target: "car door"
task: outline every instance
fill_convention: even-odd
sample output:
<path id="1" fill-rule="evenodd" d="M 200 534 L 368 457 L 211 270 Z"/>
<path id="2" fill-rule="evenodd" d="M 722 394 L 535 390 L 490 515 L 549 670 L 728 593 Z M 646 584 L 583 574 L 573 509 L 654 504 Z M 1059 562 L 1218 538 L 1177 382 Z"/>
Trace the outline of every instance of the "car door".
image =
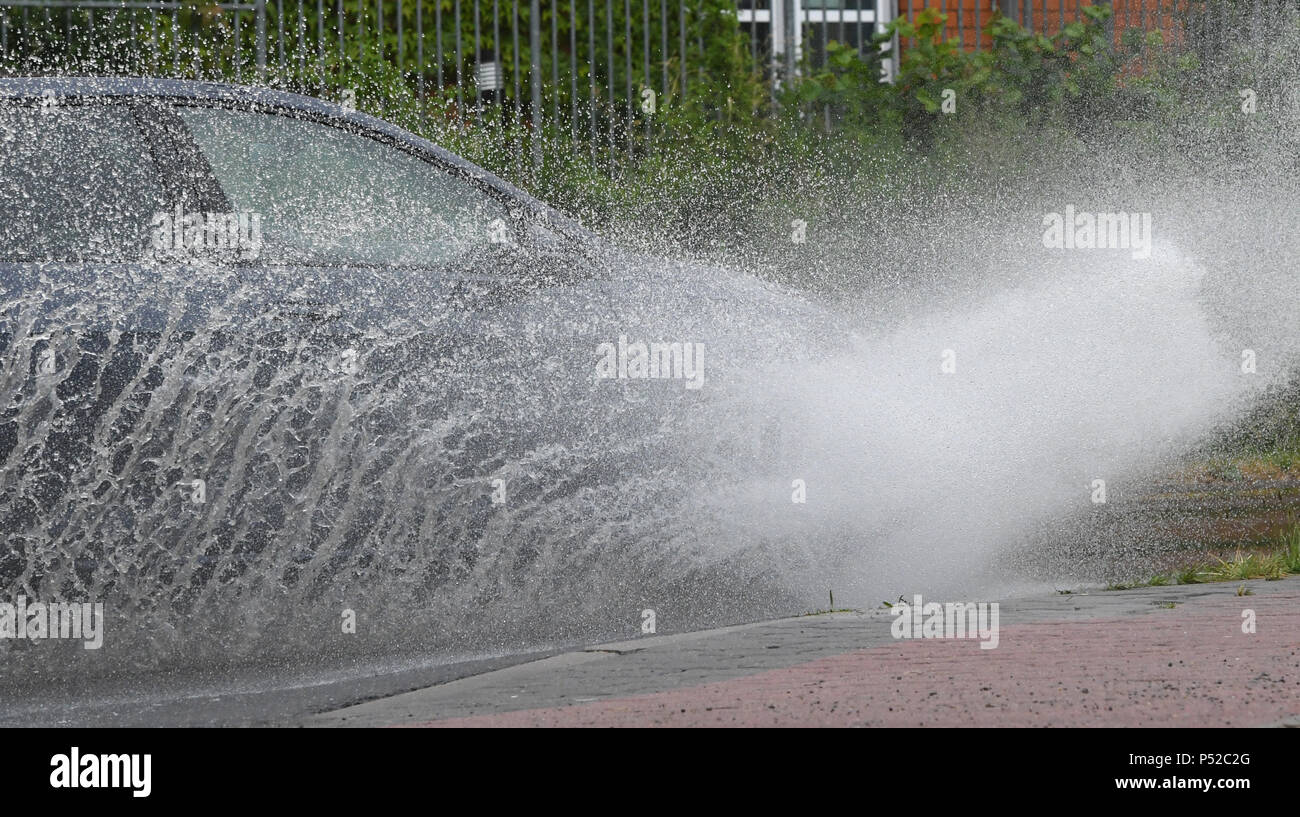
<path id="1" fill-rule="evenodd" d="M 548 444 L 562 444 L 566 432 L 585 433 L 591 340 L 594 319 L 608 312 L 605 290 L 583 285 L 582 255 L 524 203 L 375 131 L 290 109 L 258 109 L 197 101 L 177 101 L 154 111 L 163 132 L 185 131 L 221 193 L 225 213 L 259 225 L 256 247 L 226 255 L 258 307 L 239 333 L 248 352 L 246 386 L 257 401 L 226 397 L 226 409 L 241 407 L 246 437 L 235 452 L 211 460 L 217 517 L 228 520 L 232 546 L 264 529 L 291 549 L 286 583 L 311 583 L 322 591 L 345 565 L 389 573 L 418 568 L 437 583 L 474 566 L 488 525 L 511 506 L 503 497 L 529 496 L 542 490 L 520 464 Z M 272 514 L 247 507 L 252 496 Z"/>
<path id="2" fill-rule="evenodd" d="M 159 408 L 151 396 L 175 344 L 167 343 L 166 326 L 184 332 L 179 306 L 159 299 L 160 271 L 148 250 L 152 219 L 178 198 L 195 198 L 153 148 L 130 101 L 60 96 L 49 90 L 29 98 L 8 98 L 0 108 L 0 336 L 0 532 L 0 578 L 27 585 L 83 583 L 107 554 L 93 530 L 130 512 L 124 498 L 150 493 L 141 486 L 158 476 L 144 450 L 149 441 L 131 437 L 130 428 Z"/>

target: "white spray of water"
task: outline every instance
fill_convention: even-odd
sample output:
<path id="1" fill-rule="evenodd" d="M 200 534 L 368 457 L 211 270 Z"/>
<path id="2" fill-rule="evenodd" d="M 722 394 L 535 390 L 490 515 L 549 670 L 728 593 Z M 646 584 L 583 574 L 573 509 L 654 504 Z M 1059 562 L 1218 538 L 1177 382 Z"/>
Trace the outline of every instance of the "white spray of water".
<path id="1" fill-rule="evenodd" d="M 844 600 L 868 605 L 901 592 L 992 593 L 1011 579 L 989 571 L 1006 547 L 1019 543 L 1045 520 L 1089 512 L 1101 479 L 1113 499 L 1237 410 L 1256 383 L 1243 377 L 1234 351 L 1221 348 L 1199 297 L 1203 271 L 1171 245 L 1161 243 L 1150 259 L 1139 261 L 1109 253 L 1063 255 L 1050 273 L 955 309 L 856 336 L 850 350 L 796 371 L 766 371 L 754 380 L 752 401 L 778 412 L 793 433 L 794 460 L 783 489 L 750 496 L 732 520 L 751 537 L 788 543 L 786 575 L 801 585 L 808 599 L 824 598 L 828 585 Z M 807 483 L 806 503 L 794 503 L 788 483 L 799 478 Z"/>

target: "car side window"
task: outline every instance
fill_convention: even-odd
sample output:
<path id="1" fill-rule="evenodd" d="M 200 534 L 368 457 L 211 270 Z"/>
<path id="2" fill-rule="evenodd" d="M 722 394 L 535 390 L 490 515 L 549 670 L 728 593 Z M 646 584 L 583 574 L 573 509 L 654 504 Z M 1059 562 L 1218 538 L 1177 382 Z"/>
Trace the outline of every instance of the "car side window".
<path id="1" fill-rule="evenodd" d="M 161 173 L 130 109 L 120 104 L 70 104 L 51 97 L 37 102 L 0 104 L 0 261 L 137 261 L 146 255 L 155 214 L 167 208 Z"/>
<path id="2" fill-rule="evenodd" d="M 512 219 L 505 205 L 471 182 L 402 149 L 337 127 L 278 114 L 203 107 L 178 107 L 181 115 L 235 211 L 257 215 L 261 229 L 261 261 L 272 264 L 408 266 L 435 269 L 482 252 L 493 244 L 513 241 Z"/>

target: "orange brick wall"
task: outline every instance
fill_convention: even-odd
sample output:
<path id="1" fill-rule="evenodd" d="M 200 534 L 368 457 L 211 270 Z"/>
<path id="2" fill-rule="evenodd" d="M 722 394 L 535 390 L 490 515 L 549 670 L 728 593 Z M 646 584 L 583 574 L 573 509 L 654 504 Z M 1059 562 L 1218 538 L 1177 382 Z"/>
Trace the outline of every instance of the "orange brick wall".
<path id="1" fill-rule="evenodd" d="M 947 15 L 946 30 L 948 37 L 960 37 L 968 49 L 975 48 L 978 36 L 981 49 L 991 46 L 991 38 L 981 30 L 987 26 L 997 5 L 993 0 L 910 0 L 898 0 L 898 12 L 901 17 L 913 17 L 926 6 L 938 8 Z M 1177 37 L 1177 27 L 1172 16 L 1175 7 L 1185 9 L 1189 0 L 1114 0 L 1112 19 L 1117 40 L 1125 28 L 1134 27 L 1150 30 L 1160 29 L 1169 37 Z M 1023 25 L 1040 32 L 1055 34 L 1062 28 L 1062 18 L 1066 23 L 1082 18 L 1078 7 L 1090 4 L 1079 0 L 1021 0 Z"/>

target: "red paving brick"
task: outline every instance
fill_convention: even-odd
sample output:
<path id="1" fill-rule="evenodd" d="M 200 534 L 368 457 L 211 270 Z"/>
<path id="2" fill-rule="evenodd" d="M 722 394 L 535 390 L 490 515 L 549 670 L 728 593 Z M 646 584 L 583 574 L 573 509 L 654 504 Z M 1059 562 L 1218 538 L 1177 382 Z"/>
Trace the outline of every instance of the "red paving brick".
<path id="1" fill-rule="evenodd" d="M 417 725 L 446 727 L 593 726 L 1237 726 L 1273 723 L 1300 714 L 1300 609 L 1293 594 L 1275 598 L 1223 597 L 1198 602 L 1194 609 L 1159 609 L 1139 617 L 1002 626 L 999 647 L 982 651 L 976 641 L 929 640 L 895 642 L 728 680 L 657 693 L 610 698 L 593 702 L 430 721 Z M 1256 611 L 1257 633 L 1242 633 L 1242 609 Z"/>

